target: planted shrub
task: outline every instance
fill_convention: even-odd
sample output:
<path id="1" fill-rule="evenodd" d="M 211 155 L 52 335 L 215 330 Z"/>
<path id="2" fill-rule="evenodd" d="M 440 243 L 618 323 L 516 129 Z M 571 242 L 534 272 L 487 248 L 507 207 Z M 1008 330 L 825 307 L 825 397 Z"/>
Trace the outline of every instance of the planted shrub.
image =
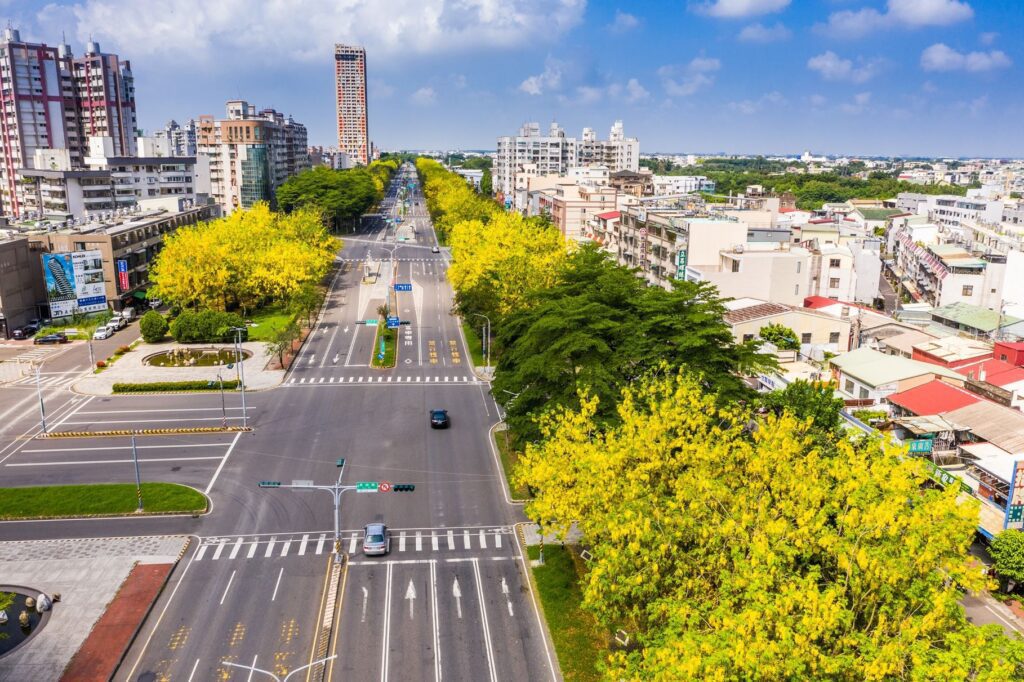
<path id="1" fill-rule="evenodd" d="M 144 340 L 148 343 L 156 343 L 163 339 L 168 330 L 168 324 L 165 318 L 161 314 L 154 310 L 150 310 L 141 317 L 140 324 L 140 331 Z"/>
<path id="2" fill-rule="evenodd" d="M 183 381 L 136 383 L 114 383 L 112 389 L 114 393 L 137 393 L 183 391 L 197 391 L 220 390 L 220 382 L 203 380 L 185 380 Z M 236 380 L 228 380 L 223 382 L 224 390 L 234 390 L 240 383 Z"/>
<path id="3" fill-rule="evenodd" d="M 211 310 L 204 310 L 197 312 L 185 310 L 170 324 L 170 331 L 173 338 L 180 343 L 196 343 L 227 342 L 233 340 L 235 334 L 231 331 L 231 327 L 244 327 L 244 322 L 239 315 Z"/>

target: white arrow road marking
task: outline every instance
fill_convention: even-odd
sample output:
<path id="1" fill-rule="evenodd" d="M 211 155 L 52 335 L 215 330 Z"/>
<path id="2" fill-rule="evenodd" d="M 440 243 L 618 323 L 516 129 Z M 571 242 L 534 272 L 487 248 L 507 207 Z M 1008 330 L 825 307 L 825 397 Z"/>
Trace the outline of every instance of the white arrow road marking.
<path id="1" fill-rule="evenodd" d="M 332 362 L 332 364 L 337 364 L 338 361 L 340 356 L 341 355 L 337 354 L 333 357 Z"/>
<path id="2" fill-rule="evenodd" d="M 414 602 L 416 598 L 416 591 L 412 579 L 410 579 L 404 598 L 409 601 L 409 608 L 410 620 L 412 620 L 414 615 Z"/>
<path id="3" fill-rule="evenodd" d="M 313 364 L 315 361 L 315 355 L 311 355 L 309 359 L 309 364 Z"/>
<path id="4" fill-rule="evenodd" d="M 368 588 L 364 586 L 362 588 L 363 596 L 362 607 L 361 622 L 365 623 L 366 619 L 367 606 L 368 602 Z"/>
<path id="5" fill-rule="evenodd" d="M 502 576 L 501 583 L 501 588 L 502 592 L 505 596 L 508 610 L 510 616 L 514 616 L 512 603 L 509 597 L 509 588 L 506 581 L 506 577 Z"/>
<path id="6" fill-rule="evenodd" d="M 461 601 L 462 595 L 461 591 L 457 577 L 455 577 L 453 585 L 453 597 L 455 598 L 457 606 L 457 617 L 462 620 L 462 616 Z"/>
<path id="7" fill-rule="evenodd" d="M 345 326 L 343 331 L 346 333 L 349 331 L 349 327 L 347 326 Z"/>

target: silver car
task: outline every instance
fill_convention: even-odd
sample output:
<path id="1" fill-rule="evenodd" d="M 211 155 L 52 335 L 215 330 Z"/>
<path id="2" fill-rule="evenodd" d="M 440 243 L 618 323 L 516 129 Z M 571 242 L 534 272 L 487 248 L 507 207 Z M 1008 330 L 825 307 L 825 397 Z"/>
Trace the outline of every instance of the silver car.
<path id="1" fill-rule="evenodd" d="M 376 556 L 388 554 L 390 544 L 387 527 L 384 523 L 371 523 L 366 526 L 364 530 L 363 551 L 364 555 L 371 556 Z"/>

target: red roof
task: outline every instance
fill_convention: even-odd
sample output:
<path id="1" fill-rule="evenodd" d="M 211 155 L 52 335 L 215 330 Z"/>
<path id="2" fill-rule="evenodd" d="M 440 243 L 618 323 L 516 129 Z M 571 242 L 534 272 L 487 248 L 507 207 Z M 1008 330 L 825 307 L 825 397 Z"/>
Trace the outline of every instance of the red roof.
<path id="1" fill-rule="evenodd" d="M 816 309 L 838 304 L 841 302 L 839 301 L 820 296 L 809 296 L 804 298 L 803 304 L 803 308 Z"/>
<path id="2" fill-rule="evenodd" d="M 898 405 L 918 416 L 934 415 L 964 407 L 983 400 L 976 395 L 940 380 L 936 379 L 929 382 L 902 392 L 890 395 L 886 398 L 890 403 Z"/>
<path id="3" fill-rule="evenodd" d="M 1024 367 L 1017 367 L 1007 362 L 991 358 L 984 361 L 951 369 L 959 373 L 980 381 L 982 368 L 985 373 L 985 382 L 998 386 L 1007 386 L 1024 380 Z"/>
<path id="4" fill-rule="evenodd" d="M 601 213 L 596 215 L 597 218 L 605 220 L 614 219 L 620 217 L 620 211 L 611 211 L 609 212 Z"/>
<path id="5" fill-rule="evenodd" d="M 785 208 L 781 208 L 777 211 L 780 213 L 789 213 L 794 212 L 798 210 L 797 208 L 791 208 L 787 207 Z"/>

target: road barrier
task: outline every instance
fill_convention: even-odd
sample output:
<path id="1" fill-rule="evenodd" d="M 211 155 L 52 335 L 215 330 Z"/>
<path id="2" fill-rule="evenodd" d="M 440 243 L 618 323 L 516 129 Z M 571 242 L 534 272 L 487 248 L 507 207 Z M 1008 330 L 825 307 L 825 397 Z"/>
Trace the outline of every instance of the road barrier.
<path id="1" fill-rule="evenodd" d="M 59 431 L 40 434 L 36 438 L 73 438 L 94 437 L 141 436 L 154 436 L 188 434 L 227 433 L 250 432 L 254 429 L 250 427 L 230 426 L 226 427 L 188 427 L 132 430 L 83 431 Z"/>

